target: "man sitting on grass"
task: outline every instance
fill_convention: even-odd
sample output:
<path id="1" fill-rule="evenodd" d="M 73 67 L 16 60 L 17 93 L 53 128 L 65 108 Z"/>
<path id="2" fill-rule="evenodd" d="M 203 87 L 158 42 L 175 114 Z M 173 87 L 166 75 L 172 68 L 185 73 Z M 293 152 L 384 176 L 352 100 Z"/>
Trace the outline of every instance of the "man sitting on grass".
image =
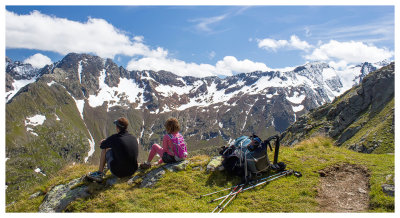
<path id="1" fill-rule="evenodd" d="M 138 156 L 138 143 L 137 138 L 128 133 L 127 128 L 129 124 L 127 118 L 122 117 L 114 121 L 116 128 L 117 133 L 110 136 L 106 139 L 101 141 L 100 145 L 101 151 L 100 162 L 98 171 L 89 173 L 86 177 L 94 181 L 101 182 L 105 174 L 103 171 L 106 163 L 112 174 L 120 178 L 129 176 L 133 175 L 138 168 L 137 158 Z"/>

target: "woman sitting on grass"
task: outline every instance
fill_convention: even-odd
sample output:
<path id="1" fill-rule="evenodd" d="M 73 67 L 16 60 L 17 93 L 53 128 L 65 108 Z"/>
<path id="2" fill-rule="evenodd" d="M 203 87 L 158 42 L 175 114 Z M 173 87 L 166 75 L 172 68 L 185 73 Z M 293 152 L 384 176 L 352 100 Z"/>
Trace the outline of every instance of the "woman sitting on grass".
<path id="1" fill-rule="evenodd" d="M 165 127 L 167 134 L 163 138 L 162 147 L 157 144 L 153 144 L 147 161 L 141 164 L 139 168 L 146 169 L 151 168 L 151 162 L 155 155 L 157 154 L 161 157 L 157 164 L 166 163 L 173 163 L 182 160 L 187 157 L 187 151 L 183 136 L 179 133 L 180 127 L 178 120 L 175 118 L 169 118 L 165 123 Z"/>

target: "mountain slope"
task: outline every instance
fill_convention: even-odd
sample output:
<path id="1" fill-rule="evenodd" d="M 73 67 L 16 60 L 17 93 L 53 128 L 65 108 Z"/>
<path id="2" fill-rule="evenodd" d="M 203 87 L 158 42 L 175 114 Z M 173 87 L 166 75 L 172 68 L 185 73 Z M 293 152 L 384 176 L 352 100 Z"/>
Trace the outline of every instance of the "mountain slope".
<path id="1" fill-rule="evenodd" d="M 353 88 L 337 98 L 333 102 L 311 111 L 292 125 L 282 134 L 283 138 L 283 142 L 289 145 L 295 144 L 306 137 L 314 136 L 320 134 L 327 135 L 335 139 L 337 145 L 341 145 L 357 151 L 368 153 L 394 153 L 394 147 L 394 63 L 391 64 L 367 75 L 363 80 L 361 84 Z"/>

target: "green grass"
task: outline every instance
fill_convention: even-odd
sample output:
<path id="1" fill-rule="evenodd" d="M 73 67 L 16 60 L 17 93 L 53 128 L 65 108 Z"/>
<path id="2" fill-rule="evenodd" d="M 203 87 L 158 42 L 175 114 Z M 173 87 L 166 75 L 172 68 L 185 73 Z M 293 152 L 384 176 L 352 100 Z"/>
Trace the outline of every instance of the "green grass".
<path id="1" fill-rule="evenodd" d="M 362 165 L 368 168 L 370 175 L 370 204 L 368 212 L 394 212 L 394 198 L 383 194 L 381 185 L 386 182 L 386 176 L 390 174 L 394 175 L 394 155 L 382 154 L 362 154 L 340 147 L 333 146 L 333 142 L 330 138 L 316 137 L 302 142 L 293 147 L 281 147 L 280 152 L 280 160 L 286 163 L 288 168 L 300 171 L 304 176 L 299 178 L 290 176 L 275 180 L 268 184 L 242 193 L 223 211 L 228 212 L 319 212 L 319 206 L 316 199 L 319 180 L 319 170 L 338 163 L 346 163 Z M 194 197 L 235 185 L 239 182 L 239 178 L 230 176 L 223 172 L 214 172 L 207 174 L 204 170 L 210 158 L 208 155 L 190 157 L 190 164 L 186 170 L 177 173 L 167 172 L 153 188 L 140 188 L 140 183 L 130 185 L 126 183 L 127 179 L 119 179 L 115 186 L 109 187 L 94 183 L 89 184 L 92 196 L 86 199 L 79 199 L 73 202 L 68 206 L 67 211 L 72 212 L 211 212 L 219 202 L 206 203 L 210 200 L 222 195 L 222 193 L 198 199 Z M 87 172 L 96 168 L 95 166 L 76 165 L 62 170 L 59 175 L 40 187 L 28 193 L 24 194 L 25 198 L 6 208 L 6 212 L 22 212 L 37 211 L 43 196 L 29 200 L 25 197 L 37 190 L 47 191 L 56 184 L 65 183 L 70 180 L 81 176 Z M 203 171 L 197 169 L 200 165 Z"/>

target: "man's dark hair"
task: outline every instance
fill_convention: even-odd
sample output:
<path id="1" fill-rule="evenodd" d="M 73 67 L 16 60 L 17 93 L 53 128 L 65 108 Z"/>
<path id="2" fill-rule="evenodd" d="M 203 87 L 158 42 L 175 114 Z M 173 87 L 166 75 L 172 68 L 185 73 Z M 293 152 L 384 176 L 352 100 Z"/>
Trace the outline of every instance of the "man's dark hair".
<path id="1" fill-rule="evenodd" d="M 125 131 L 127 128 L 129 124 L 127 119 L 123 117 L 120 117 L 120 118 L 114 121 L 114 123 L 121 131 Z"/>

